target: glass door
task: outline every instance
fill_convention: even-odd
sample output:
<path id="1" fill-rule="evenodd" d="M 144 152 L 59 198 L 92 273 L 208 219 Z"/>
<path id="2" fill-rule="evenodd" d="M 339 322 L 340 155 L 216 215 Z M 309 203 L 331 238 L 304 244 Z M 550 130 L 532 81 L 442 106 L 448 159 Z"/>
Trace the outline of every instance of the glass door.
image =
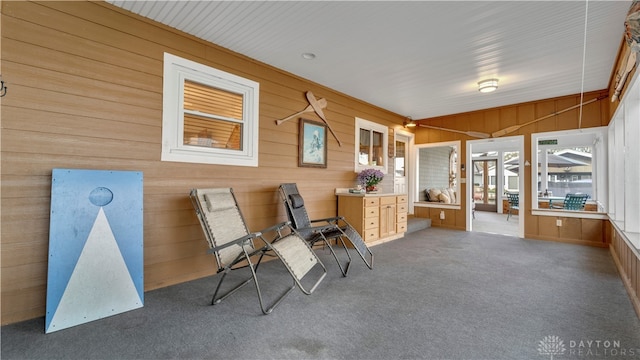
<path id="1" fill-rule="evenodd" d="M 475 203 L 475 207 L 476 211 L 480 211 L 497 212 L 496 191 L 497 160 L 473 160 L 473 199 Z"/>
<path id="2" fill-rule="evenodd" d="M 407 194 L 407 170 L 405 166 L 408 164 L 407 158 L 408 150 L 408 138 L 404 136 L 397 135 L 395 143 L 394 170 L 394 192 L 397 194 Z"/>

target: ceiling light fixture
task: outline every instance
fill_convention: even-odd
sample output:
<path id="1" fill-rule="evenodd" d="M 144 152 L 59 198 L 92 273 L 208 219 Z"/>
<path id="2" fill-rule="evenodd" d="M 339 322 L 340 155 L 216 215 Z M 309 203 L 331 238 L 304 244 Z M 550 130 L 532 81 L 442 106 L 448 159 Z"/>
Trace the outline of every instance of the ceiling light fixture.
<path id="1" fill-rule="evenodd" d="M 313 53 L 304 53 L 301 55 L 303 59 L 310 60 L 312 60 L 316 58 L 316 55 Z"/>
<path id="2" fill-rule="evenodd" d="M 498 79 L 493 78 L 495 79 L 489 79 L 478 82 L 478 90 L 483 93 L 486 93 L 495 91 L 498 87 Z"/>
<path id="3" fill-rule="evenodd" d="M 415 127 L 416 125 L 416 124 L 411 117 L 407 117 L 407 119 L 403 124 L 404 127 Z"/>

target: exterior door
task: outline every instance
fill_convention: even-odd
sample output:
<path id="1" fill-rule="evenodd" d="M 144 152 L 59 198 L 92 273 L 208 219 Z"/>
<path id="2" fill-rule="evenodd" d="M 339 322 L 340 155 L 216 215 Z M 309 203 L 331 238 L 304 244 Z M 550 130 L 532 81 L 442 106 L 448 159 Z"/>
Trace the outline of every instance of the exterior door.
<path id="1" fill-rule="evenodd" d="M 407 172 L 408 160 L 407 156 L 408 152 L 408 138 L 404 136 L 396 136 L 395 145 L 394 170 L 394 192 L 397 194 L 407 194 Z"/>
<path id="2" fill-rule="evenodd" d="M 497 168 L 497 160 L 473 160 L 473 199 L 475 203 L 475 207 L 476 211 L 480 211 L 497 212 L 496 190 Z"/>

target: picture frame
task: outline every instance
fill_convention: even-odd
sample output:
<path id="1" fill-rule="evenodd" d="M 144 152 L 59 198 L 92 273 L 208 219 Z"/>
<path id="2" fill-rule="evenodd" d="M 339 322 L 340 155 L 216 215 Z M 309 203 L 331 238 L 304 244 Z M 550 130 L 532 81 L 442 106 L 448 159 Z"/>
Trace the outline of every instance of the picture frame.
<path id="1" fill-rule="evenodd" d="M 327 168 L 327 125 L 321 122 L 301 118 L 299 122 L 299 167 Z"/>

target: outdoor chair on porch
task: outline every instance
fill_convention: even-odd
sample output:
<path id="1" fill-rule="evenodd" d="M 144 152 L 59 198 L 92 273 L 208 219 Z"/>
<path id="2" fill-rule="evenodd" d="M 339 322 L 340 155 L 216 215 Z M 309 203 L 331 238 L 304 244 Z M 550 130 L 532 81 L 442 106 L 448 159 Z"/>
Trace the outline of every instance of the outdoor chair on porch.
<path id="1" fill-rule="evenodd" d="M 506 194 L 507 196 L 509 208 L 508 210 L 507 221 L 508 221 L 513 212 L 519 210 L 519 195 L 520 194 L 516 193 L 507 192 Z"/>
<path id="2" fill-rule="evenodd" d="M 352 259 L 346 244 L 345 239 L 350 243 L 369 269 L 373 268 L 374 255 L 366 245 L 359 233 L 341 216 L 311 220 L 308 215 L 302 198 L 295 183 L 286 183 L 280 185 L 279 190 L 280 195 L 283 202 L 289 219 L 293 226 L 301 235 L 312 246 L 318 242 L 322 242 L 329 250 L 335 259 L 343 276 L 347 275 Z M 332 239 L 342 246 L 346 253 L 348 260 L 345 266 L 342 265 L 331 243 Z"/>
<path id="3" fill-rule="evenodd" d="M 569 193 L 565 197 L 563 204 L 559 205 L 551 205 L 551 208 L 556 209 L 572 210 L 577 211 L 584 210 L 586 203 L 587 199 L 589 198 L 589 194 L 574 194 Z"/>
<path id="4" fill-rule="evenodd" d="M 257 232 L 249 232 L 232 188 L 215 188 L 213 189 L 193 189 L 190 193 L 190 197 L 210 248 L 209 252 L 214 255 L 218 266 L 217 273 L 223 273 L 215 289 L 211 304 L 217 304 L 250 282 L 254 282 L 262 312 L 268 315 L 296 286 L 305 294 L 309 295 L 314 291 L 326 275 L 326 268 L 304 239 L 292 228 L 288 221 Z M 293 284 L 270 305 L 265 304 L 258 281 L 257 272 L 264 255 L 278 257 L 293 279 Z M 222 295 L 218 296 L 222 283 L 231 271 L 249 268 L 251 275 Z M 260 246 L 256 247 L 255 241 L 260 242 Z M 270 240 L 266 240 L 269 233 Z M 254 264 L 254 257 L 258 258 Z"/>

